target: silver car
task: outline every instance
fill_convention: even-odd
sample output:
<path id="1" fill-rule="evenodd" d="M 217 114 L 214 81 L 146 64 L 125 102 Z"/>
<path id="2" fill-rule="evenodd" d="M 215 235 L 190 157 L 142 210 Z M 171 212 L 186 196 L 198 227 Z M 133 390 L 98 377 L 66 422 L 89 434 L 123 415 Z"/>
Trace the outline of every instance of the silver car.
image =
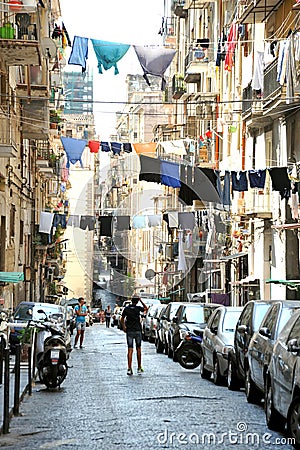
<path id="1" fill-rule="evenodd" d="M 213 379 L 215 384 L 221 384 L 224 382 L 227 375 L 228 363 L 228 353 L 233 348 L 235 328 L 238 320 L 243 309 L 242 307 L 220 306 L 212 314 L 203 333 L 202 348 L 202 358 L 200 371 L 203 378 L 210 378 L 213 372 Z"/>

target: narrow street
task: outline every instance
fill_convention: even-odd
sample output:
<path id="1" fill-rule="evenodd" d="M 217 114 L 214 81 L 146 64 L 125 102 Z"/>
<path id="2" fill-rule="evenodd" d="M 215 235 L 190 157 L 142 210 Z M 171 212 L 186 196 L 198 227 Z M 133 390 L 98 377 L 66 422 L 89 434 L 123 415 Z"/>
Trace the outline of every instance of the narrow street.
<path id="1" fill-rule="evenodd" d="M 134 375 L 130 377 L 126 375 L 126 349 L 124 333 L 115 328 L 106 329 L 104 325 L 97 324 L 87 329 L 84 349 L 73 350 L 69 361 L 70 369 L 67 377 L 60 391 L 47 391 L 43 385 L 37 383 L 33 388 L 33 393 L 31 397 L 26 396 L 20 408 L 21 416 L 12 418 L 9 434 L 0 436 L 0 448 L 37 449 L 68 448 L 81 449 L 123 449 L 194 448 L 203 449 L 232 447 L 236 449 L 256 448 L 263 449 L 275 448 L 293 449 L 286 442 L 284 436 L 270 431 L 266 428 L 263 408 L 247 404 L 244 392 L 230 392 L 224 387 L 217 387 L 213 383 L 200 378 L 198 369 L 191 371 L 185 370 L 164 355 L 156 353 L 154 344 L 143 343 L 143 363 L 145 371 L 143 375 L 136 375 L 136 359 L 134 366 Z"/>

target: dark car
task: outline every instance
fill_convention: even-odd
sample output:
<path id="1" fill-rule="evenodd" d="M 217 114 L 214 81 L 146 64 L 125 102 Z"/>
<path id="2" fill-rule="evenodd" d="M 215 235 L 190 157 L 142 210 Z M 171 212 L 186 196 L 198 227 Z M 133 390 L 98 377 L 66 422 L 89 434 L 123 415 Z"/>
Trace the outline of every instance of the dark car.
<path id="1" fill-rule="evenodd" d="M 241 307 L 221 306 L 214 311 L 209 319 L 206 327 L 204 330 L 202 344 L 202 357 L 200 369 L 201 377 L 204 378 L 209 379 L 213 372 L 213 379 L 215 384 L 221 384 L 224 382 L 227 375 L 228 363 L 228 356 L 229 352 L 233 347 L 234 335 L 236 324 L 243 308 Z"/>
<path id="2" fill-rule="evenodd" d="M 282 300 L 273 304 L 267 312 L 258 331 L 254 333 L 249 345 L 247 358 L 246 373 L 245 388 L 247 400 L 252 403 L 256 403 L 260 401 L 264 394 L 266 378 L 266 374 L 268 369 L 273 350 L 274 343 L 282 329 L 289 319 L 300 306 L 300 301 L 286 300 Z"/>
<path id="3" fill-rule="evenodd" d="M 250 300 L 244 307 L 236 326 L 234 338 L 234 346 L 228 357 L 228 371 L 227 378 L 228 388 L 232 390 L 238 390 L 240 387 L 245 385 L 245 381 L 247 366 L 247 354 L 250 341 L 254 333 L 258 330 L 263 319 L 268 310 L 274 302 L 273 300 Z"/>
<path id="4" fill-rule="evenodd" d="M 300 448 L 299 418 L 300 416 L 300 310 L 297 310 L 292 316 L 286 324 L 279 335 L 275 343 L 266 379 L 265 409 L 267 425 L 272 430 L 282 431 L 287 423 L 287 435 L 293 439 L 293 446 L 298 449 Z"/>
<path id="5" fill-rule="evenodd" d="M 172 320 L 181 304 L 180 302 L 170 302 L 167 306 L 165 311 L 159 319 L 159 323 L 157 333 L 156 348 L 159 353 L 163 347 L 166 354 L 169 354 L 169 331 Z"/>
<path id="6" fill-rule="evenodd" d="M 169 330 L 169 349 L 168 356 L 173 358 L 176 362 L 176 353 L 175 351 L 181 341 L 191 329 L 196 334 L 202 337 L 204 329 L 213 311 L 220 306 L 219 304 L 205 303 L 194 303 L 190 302 L 188 303 L 182 303 L 179 307 L 171 322 Z"/>
<path id="7" fill-rule="evenodd" d="M 161 309 L 157 315 L 156 320 L 155 340 L 155 345 L 157 354 L 158 353 L 163 353 L 165 348 L 163 338 L 163 316 L 165 316 L 165 314 L 167 307 L 168 306 L 164 305 L 164 308 Z"/>

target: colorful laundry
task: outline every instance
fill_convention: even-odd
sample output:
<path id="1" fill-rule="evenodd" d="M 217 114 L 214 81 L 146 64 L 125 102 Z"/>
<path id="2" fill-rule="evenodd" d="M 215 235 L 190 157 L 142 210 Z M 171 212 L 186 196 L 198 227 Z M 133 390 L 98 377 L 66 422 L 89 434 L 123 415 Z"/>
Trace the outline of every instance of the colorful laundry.
<path id="1" fill-rule="evenodd" d="M 147 75 L 151 75 L 158 76 L 162 78 L 162 82 L 161 89 L 164 90 L 166 85 L 166 81 L 164 75 L 167 69 L 171 63 L 177 51 L 175 50 L 164 48 L 151 47 L 139 46 L 133 45 L 134 48 L 144 73 L 144 77 L 146 82 L 150 87 L 150 83 Z"/>
<path id="2" fill-rule="evenodd" d="M 75 36 L 73 42 L 71 53 L 68 62 L 68 64 L 73 65 L 78 65 L 82 67 L 82 72 L 86 71 L 86 62 L 88 58 L 88 38 L 77 36 Z"/>
<path id="3" fill-rule="evenodd" d="M 93 46 L 98 62 L 98 70 L 101 75 L 103 73 L 103 69 L 106 70 L 111 69 L 109 68 L 114 67 L 114 73 L 116 76 L 119 72 L 117 65 L 117 63 L 126 53 L 131 45 L 123 44 L 91 39 Z"/>

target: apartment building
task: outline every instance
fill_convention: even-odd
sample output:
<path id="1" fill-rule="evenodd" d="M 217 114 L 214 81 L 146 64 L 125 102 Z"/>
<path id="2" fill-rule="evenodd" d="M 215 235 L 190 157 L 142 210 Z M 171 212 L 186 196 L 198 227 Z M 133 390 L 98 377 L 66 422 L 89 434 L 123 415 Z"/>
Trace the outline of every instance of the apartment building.
<path id="1" fill-rule="evenodd" d="M 0 307 L 11 310 L 21 301 L 25 300 L 59 302 L 62 296 L 66 296 L 69 290 L 64 281 L 68 240 L 64 238 L 69 210 L 68 191 L 70 187 L 69 173 L 66 167 L 66 157 L 61 140 L 61 136 L 66 136 L 69 129 L 64 114 L 64 102 L 62 73 L 66 63 L 66 49 L 69 38 L 62 22 L 59 0 L 43 1 L 30 0 L 14 1 L 3 0 L 0 6 L 0 195 Z M 73 129 L 80 127 L 88 139 L 94 136 L 93 118 L 78 117 Z"/>
<path id="2" fill-rule="evenodd" d="M 229 200 L 219 205 L 213 205 L 214 210 L 222 213 L 225 233 L 217 235 L 219 256 L 212 251 L 204 255 L 202 273 L 219 274 L 218 278 L 207 283 L 229 296 L 231 304 L 240 304 L 251 298 L 296 298 L 299 283 L 298 190 L 297 116 L 299 112 L 298 75 L 298 35 L 299 7 L 292 1 L 274 2 L 270 0 L 253 2 L 244 0 L 234 2 L 191 0 L 173 0 L 166 3 L 165 22 L 173 22 L 172 35 L 175 29 L 177 58 L 172 67 L 173 73 L 172 94 L 177 106 L 177 131 L 180 127 L 182 138 L 189 137 L 198 142 L 193 156 L 196 167 L 212 167 L 219 174 L 221 190 L 225 188 L 224 183 L 230 180 Z M 256 184 L 252 178 L 263 175 L 263 180 Z M 168 39 L 168 26 L 164 31 L 166 43 Z"/>

